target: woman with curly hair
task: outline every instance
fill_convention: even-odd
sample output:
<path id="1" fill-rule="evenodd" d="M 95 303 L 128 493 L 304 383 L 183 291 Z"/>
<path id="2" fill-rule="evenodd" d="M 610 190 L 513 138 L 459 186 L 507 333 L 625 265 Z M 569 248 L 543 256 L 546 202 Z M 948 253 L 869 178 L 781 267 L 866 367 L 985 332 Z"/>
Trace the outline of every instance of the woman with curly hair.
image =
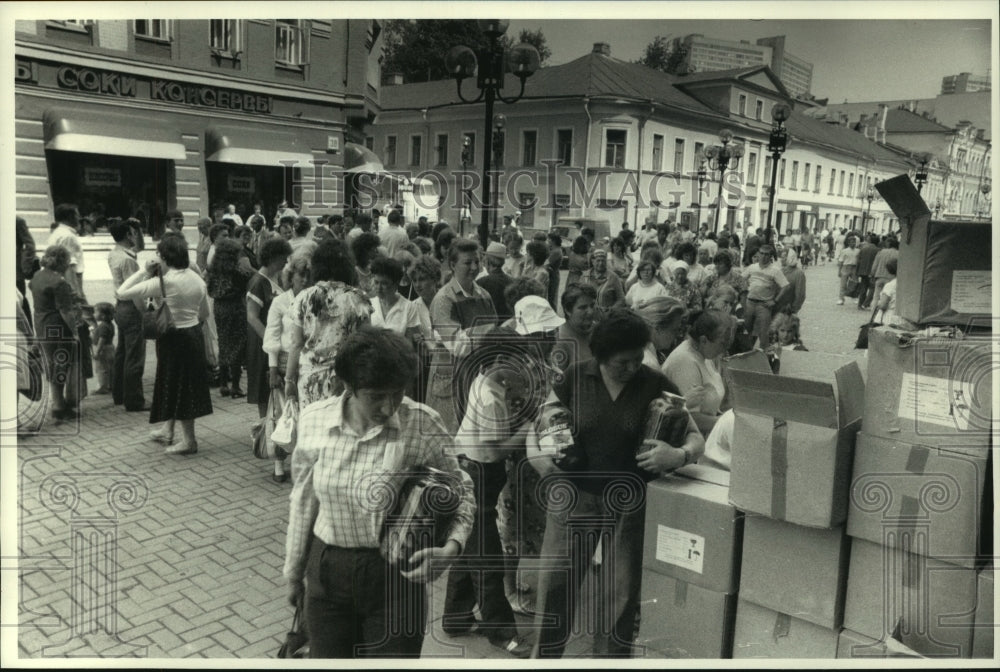
<path id="1" fill-rule="evenodd" d="M 269 396 L 268 373 L 268 361 L 263 349 L 263 340 L 267 322 L 268 312 L 275 298 L 283 292 L 281 281 L 282 270 L 292 252 L 290 244 L 282 238 L 264 241 L 260 251 L 260 268 L 251 278 L 248 283 L 246 296 L 247 338 L 246 356 L 247 374 L 247 402 L 257 404 L 260 417 L 265 417 Z"/>
<path id="2" fill-rule="evenodd" d="M 248 284 L 252 272 L 239 263 L 242 255 L 242 246 L 240 242 L 226 237 L 218 237 L 215 242 L 215 253 L 209 266 L 207 277 L 208 294 L 214 299 L 214 317 L 219 341 L 220 394 L 236 399 L 246 396 L 239 385 L 243 366 L 246 358 L 247 326 L 246 296 Z"/>
<path id="3" fill-rule="evenodd" d="M 333 369 L 334 360 L 342 342 L 359 327 L 369 325 L 372 308 L 365 294 L 355 286 L 355 266 L 345 244 L 335 239 L 327 239 L 317 247 L 311 258 L 311 286 L 298 294 L 291 308 L 290 346 L 285 384 L 285 396 L 297 398 L 301 409 L 314 402 L 330 398 L 343 392 L 343 383 L 337 379 Z"/>
<path id="4" fill-rule="evenodd" d="M 374 279 L 370 271 L 371 262 L 378 253 L 380 238 L 375 234 L 366 232 L 359 235 L 350 242 L 350 250 L 356 264 L 357 286 L 369 299 L 375 295 L 374 286 Z"/>

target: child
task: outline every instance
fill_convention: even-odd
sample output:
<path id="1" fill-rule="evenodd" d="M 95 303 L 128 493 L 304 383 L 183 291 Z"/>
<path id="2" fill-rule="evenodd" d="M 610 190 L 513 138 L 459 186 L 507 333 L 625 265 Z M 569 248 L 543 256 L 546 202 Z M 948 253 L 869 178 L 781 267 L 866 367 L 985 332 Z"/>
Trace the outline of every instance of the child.
<path id="1" fill-rule="evenodd" d="M 95 318 L 97 323 L 94 332 L 93 357 L 100 387 L 95 392 L 95 394 L 110 394 L 110 383 L 115 352 L 113 341 L 115 333 L 114 320 L 114 308 L 110 303 L 101 302 L 94 305 Z"/>
<path id="2" fill-rule="evenodd" d="M 800 322 L 798 317 L 784 313 L 779 313 L 771 322 L 769 339 L 771 344 L 765 351 L 772 369 L 775 374 L 779 373 L 781 350 L 807 351 L 807 348 L 803 345 L 799 335 L 799 328 Z"/>

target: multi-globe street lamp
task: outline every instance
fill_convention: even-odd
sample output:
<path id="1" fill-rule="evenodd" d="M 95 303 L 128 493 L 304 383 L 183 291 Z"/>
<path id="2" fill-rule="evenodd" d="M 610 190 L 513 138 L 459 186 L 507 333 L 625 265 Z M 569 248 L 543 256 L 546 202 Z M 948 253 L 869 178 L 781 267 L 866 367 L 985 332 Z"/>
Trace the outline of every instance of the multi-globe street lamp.
<path id="1" fill-rule="evenodd" d="M 470 136 L 464 136 L 462 146 L 461 158 L 463 170 L 463 174 L 467 173 L 469 163 L 472 161 L 472 142 Z M 463 189 L 462 194 L 462 205 L 459 217 L 459 236 L 465 237 L 465 219 L 470 213 L 467 193 Z"/>
<path id="2" fill-rule="evenodd" d="M 707 181 L 707 175 L 706 162 L 703 160 L 700 164 L 697 172 L 698 186 L 698 194 L 696 203 L 698 211 L 698 228 L 702 224 L 701 220 L 702 196 L 705 182 Z"/>
<path id="3" fill-rule="evenodd" d="M 485 248 L 489 240 L 489 204 L 491 200 L 491 190 L 490 175 L 492 143 L 488 141 L 492 132 L 494 102 L 498 99 L 506 104 L 512 104 L 523 98 L 526 79 L 536 72 L 541 61 L 537 49 L 531 45 L 522 42 L 507 52 L 500 41 L 509 26 L 509 20 L 488 19 L 477 21 L 482 32 L 488 39 L 488 45 L 477 53 L 466 46 L 454 46 L 447 54 L 445 61 L 447 73 L 455 79 L 459 98 L 466 103 L 485 102 L 483 156 L 482 210 L 479 231 L 480 244 Z M 520 89 L 517 95 L 507 98 L 501 94 L 507 70 L 520 79 Z M 462 80 L 477 74 L 478 97 L 471 100 L 462 95 Z"/>
<path id="4" fill-rule="evenodd" d="M 720 181 L 718 195 L 718 201 L 715 219 L 714 230 L 718 234 L 720 212 L 723 206 L 723 199 L 722 195 L 726 171 L 729 166 L 734 170 L 738 167 L 739 159 L 744 155 L 744 145 L 733 142 L 733 133 L 726 128 L 719 133 L 720 145 L 713 145 L 705 148 L 704 155 L 708 168 L 714 171 L 718 170 L 720 174 Z"/>
<path id="5" fill-rule="evenodd" d="M 496 113 L 493 118 L 493 130 L 491 140 L 493 145 L 492 152 L 494 163 L 494 173 L 499 176 L 503 165 L 504 159 L 503 155 L 504 147 L 504 131 L 506 124 L 506 116 L 502 113 Z M 498 213 L 500 202 L 500 191 L 499 186 L 495 191 L 495 201 L 493 209 L 492 226 L 493 233 L 496 234 Z"/>
<path id="6" fill-rule="evenodd" d="M 918 158 L 920 163 L 916 171 L 914 181 L 917 187 L 918 194 L 922 192 L 922 188 L 928 182 L 928 165 L 932 157 L 929 153 L 922 153 Z"/>
<path id="7" fill-rule="evenodd" d="M 779 158 L 787 148 L 788 140 L 787 129 L 784 128 L 784 122 L 790 117 L 791 109 L 789 105 L 781 103 L 773 106 L 771 113 L 774 122 L 769 137 L 768 151 L 771 153 L 772 165 L 768 195 L 768 204 L 767 227 L 765 238 L 769 242 L 773 240 L 772 224 L 773 220 L 774 202 Z"/>

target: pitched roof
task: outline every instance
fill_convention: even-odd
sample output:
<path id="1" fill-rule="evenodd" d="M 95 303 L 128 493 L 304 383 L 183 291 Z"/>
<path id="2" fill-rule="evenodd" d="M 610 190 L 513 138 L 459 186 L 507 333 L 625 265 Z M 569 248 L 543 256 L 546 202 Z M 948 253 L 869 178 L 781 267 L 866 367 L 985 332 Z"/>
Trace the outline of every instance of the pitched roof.
<path id="1" fill-rule="evenodd" d="M 612 96 L 644 100 L 652 99 L 662 104 L 677 106 L 700 112 L 716 112 L 676 88 L 678 78 L 638 64 L 628 63 L 599 53 L 589 53 L 566 64 L 541 68 L 527 80 L 524 99 Z M 442 81 L 388 86 L 381 88 L 381 106 L 384 111 L 429 108 L 463 104 L 457 95 L 455 83 L 451 79 Z M 517 78 L 507 75 L 504 95 L 513 95 L 519 86 Z M 478 95 L 472 82 L 464 82 L 463 91 L 467 96 Z"/>
<path id="2" fill-rule="evenodd" d="M 734 79 L 760 70 L 767 66 L 761 65 L 753 65 L 734 69 L 700 72 L 696 72 L 681 76 L 677 76 L 678 83 L 698 82 L 708 80 L 719 80 Z"/>
<path id="3" fill-rule="evenodd" d="M 885 128 L 888 133 L 950 133 L 954 130 L 906 109 L 890 109 L 887 114 Z"/>
<path id="4" fill-rule="evenodd" d="M 862 134 L 847 127 L 815 119 L 798 110 L 794 110 L 785 124 L 793 141 L 799 140 L 828 146 L 844 152 L 852 153 L 861 157 L 874 159 L 881 162 L 892 162 L 902 165 L 906 163 L 898 154 L 875 142 L 866 138 Z"/>

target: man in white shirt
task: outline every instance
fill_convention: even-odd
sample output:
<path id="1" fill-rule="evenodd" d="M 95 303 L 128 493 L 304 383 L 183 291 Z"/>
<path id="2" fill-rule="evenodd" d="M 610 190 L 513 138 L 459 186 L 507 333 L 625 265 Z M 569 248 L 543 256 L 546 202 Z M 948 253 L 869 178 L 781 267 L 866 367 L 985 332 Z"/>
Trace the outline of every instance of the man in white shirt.
<path id="1" fill-rule="evenodd" d="M 379 235 L 381 244 L 386 248 L 387 256 L 392 257 L 409 242 L 409 237 L 402 226 L 403 218 L 400 212 L 393 210 L 388 214 L 388 226 L 384 231 L 380 231 Z"/>
<path id="2" fill-rule="evenodd" d="M 748 281 L 748 292 L 745 319 L 746 329 L 759 339 L 759 347 L 764 350 L 769 344 L 769 330 L 773 310 L 778 303 L 782 293 L 791 286 L 781 270 L 773 264 L 775 250 L 769 245 L 763 245 L 758 252 L 758 262 L 752 264 L 745 270 L 744 275 Z"/>
<path id="3" fill-rule="evenodd" d="M 85 302 L 82 284 L 82 278 L 84 271 L 84 263 L 82 247 L 79 240 L 78 231 L 80 214 L 77 206 L 73 204 L 60 204 L 55 207 L 55 217 L 57 225 L 51 232 L 45 244 L 46 248 L 53 245 L 60 245 L 68 250 L 70 258 L 70 264 L 65 274 L 66 280 Z"/>
<path id="4" fill-rule="evenodd" d="M 224 222 L 231 222 L 234 228 L 243 225 L 242 217 L 236 213 L 236 208 L 234 204 L 229 204 L 227 207 L 227 212 L 223 215 L 222 220 Z"/>

